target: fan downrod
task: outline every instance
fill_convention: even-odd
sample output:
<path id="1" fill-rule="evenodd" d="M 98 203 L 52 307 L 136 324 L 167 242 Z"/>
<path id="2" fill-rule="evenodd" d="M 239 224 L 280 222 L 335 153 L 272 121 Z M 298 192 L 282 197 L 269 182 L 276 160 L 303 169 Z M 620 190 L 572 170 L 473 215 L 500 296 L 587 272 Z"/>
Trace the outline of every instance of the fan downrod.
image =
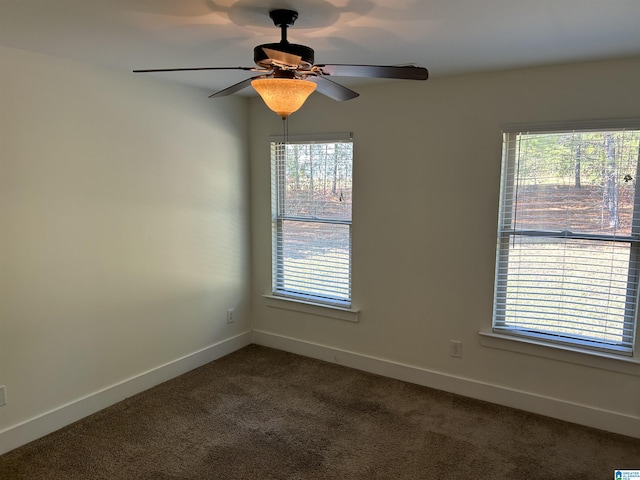
<path id="1" fill-rule="evenodd" d="M 298 17 L 298 12 L 292 10 L 284 9 L 277 9 L 269 12 L 269 16 L 273 21 L 274 25 L 281 28 L 281 43 L 288 43 L 287 38 L 287 28 L 293 25 L 295 21 Z"/>

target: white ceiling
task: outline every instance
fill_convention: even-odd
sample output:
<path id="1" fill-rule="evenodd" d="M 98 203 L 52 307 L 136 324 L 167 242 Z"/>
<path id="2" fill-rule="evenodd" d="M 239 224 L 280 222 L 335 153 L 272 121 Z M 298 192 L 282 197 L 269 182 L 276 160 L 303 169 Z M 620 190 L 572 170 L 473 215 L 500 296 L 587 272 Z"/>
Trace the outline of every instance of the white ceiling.
<path id="1" fill-rule="evenodd" d="M 274 8 L 288 8 L 299 11 L 299 18 L 289 32 L 289 41 L 314 48 L 317 63 L 392 64 L 415 64 L 428 68 L 432 77 L 460 73 L 640 55 L 640 0 L 223 0 L 0 0 L 0 45 L 58 56 L 129 72 L 134 69 L 206 66 L 253 66 L 253 46 L 279 41 L 280 33 L 267 14 Z M 248 72 L 226 72 L 167 73 L 154 75 L 216 91 L 247 77 Z M 358 83 L 351 79 L 342 83 L 353 86 Z"/>

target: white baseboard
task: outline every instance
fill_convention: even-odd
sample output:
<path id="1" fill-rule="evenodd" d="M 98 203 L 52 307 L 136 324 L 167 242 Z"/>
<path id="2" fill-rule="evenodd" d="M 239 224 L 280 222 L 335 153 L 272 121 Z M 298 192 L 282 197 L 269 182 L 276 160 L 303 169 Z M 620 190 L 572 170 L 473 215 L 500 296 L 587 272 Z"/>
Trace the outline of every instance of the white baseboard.
<path id="1" fill-rule="evenodd" d="M 447 374 L 357 353 L 254 329 L 253 336 L 253 343 L 317 359 L 400 380 L 530 412 L 590 427 L 633 437 L 640 438 L 640 417 L 632 416 L 518 390 L 503 387 Z"/>
<path id="2" fill-rule="evenodd" d="M 231 353 L 250 344 L 252 337 L 252 332 L 245 332 L 145 372 L 89 395 L 21 423 L 0 431 L 0 455 L 55 431 L 78 420 L 134 395 L 185 373 Z"/>

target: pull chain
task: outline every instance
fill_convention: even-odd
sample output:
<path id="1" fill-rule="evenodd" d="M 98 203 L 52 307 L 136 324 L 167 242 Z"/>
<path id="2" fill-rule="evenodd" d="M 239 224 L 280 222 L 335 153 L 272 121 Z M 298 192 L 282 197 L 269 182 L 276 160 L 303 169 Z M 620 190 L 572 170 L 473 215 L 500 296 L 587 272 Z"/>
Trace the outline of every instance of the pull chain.
<path id="1" fill-rule="evenodd" d="M 288 127 L 288 117 L 284 117 L 283 120 L 283 142 L 285 149 L 286 150 L 288 143 L 289 130 Z"/>

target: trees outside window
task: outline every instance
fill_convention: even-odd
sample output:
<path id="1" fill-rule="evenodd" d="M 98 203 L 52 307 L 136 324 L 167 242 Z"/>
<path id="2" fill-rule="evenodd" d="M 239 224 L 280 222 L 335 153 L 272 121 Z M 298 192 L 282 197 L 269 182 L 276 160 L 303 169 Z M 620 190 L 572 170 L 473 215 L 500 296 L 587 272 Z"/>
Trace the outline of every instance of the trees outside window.
<path id="1" fill-rule="evenodd" d="M 290 138 L 288 142 L 271 142 L 272 177 L 272 249 L 273 291 L 275 295 L 318 303 L 349 307 L 351 300 L 351 243 L 353 146 L 350 135 L 336 135 L 335 138 Z"/>
<path id="2" fill-rule="evenodd" d="M 517 128 L 504 134 L 502 175 L 493 328 L 494 332 L 525 337 L 538 341 L 568 345 L 632 356 L 636 332 L 638 289 L 638 257 L 640 237 L 640 207 L 636 185 L 640 147 L 640 131 L 636 125 L 599 128 L 595 125 L 588 128 Z"/>

